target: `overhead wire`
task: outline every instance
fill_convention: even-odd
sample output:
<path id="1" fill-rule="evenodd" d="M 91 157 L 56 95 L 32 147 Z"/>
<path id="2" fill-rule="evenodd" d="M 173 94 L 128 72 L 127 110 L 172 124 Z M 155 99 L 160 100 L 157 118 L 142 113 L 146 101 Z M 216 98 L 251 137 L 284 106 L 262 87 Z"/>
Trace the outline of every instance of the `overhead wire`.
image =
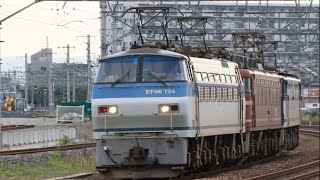
<path id="1" fill-rule="evenodd" d="M 63 6 L 65 7 L 61 9 L 60 7 L 61 7 L 60 4 L 62 3 L 56 3 L 56 8 L 52 8 L 52 2 L 41 2 L 41 5 L 44 5 L 48 7 L 48 8 L 41 7 L 37 7 L 38 9 L 45 10 L 50 10 L 48 11 L 56 10 L 57 12 L 55 16 L 56 19 L 54 21 L 58 24 L 62 24 L 66 17 L 71 17 L 73 18 L 69 21 L 79 21 L 79 16 L 72 16 L 74 15 L 66 11 L 72 10 L 76 10 L 78 13 L 80 10 L 80 14 L 82 12 L 89 12 L 96 13 L 96 11 L 88 11 L 87 9 L 77 8 L 70 8 L 67 6 Z M 23 7 L 20 5 L 7 3 L 3 3 L 6 5 L 10 7 L 10 6 L 19 7 Z M 85 22 L 94 20 L 97 18 L 90 18 L 88 19 L 81 19 L 81 21 L 85 23 Z M 63 10 L 62 9 L 64 9 L 63 14 L 64 17 L 63 18 L 59 11 Z M 31 20 L 30 17 L 29 20 Z M 35 21 L 37 20 L 32 20 Z M 26 17 L 25 19 L 27 19 Z M 39 22 L 38 20 L 37 22 Z M 48 4 L 49 3 L 51 4 Z"/>
<path id="2" fill-rule="evenodd" d="M 66 2 L 61 9 L 61 3 L 56 3 L 55 2 L 56 6 L 55 8 L 52 3 L 48 4 L 43 2 L 40 4 L 47 6 L 48 8 L 41 6 L 37 9 L 52 11 L 52 10 L 57 11 L 55 15 L 51 16 L 52 19 L 53 17 L 53 23 L 41 21 L 30 18 L 16 16 L 13 18 L 20 19 L 26 21 L 42 24 L 50 26 L 54 26 L 57 29 L 64 29 L 83 34 L 86 34 L 92 31 L 86 30 L 88 31 L 83 30 L 87 29 L 82 26 L 88 27 L 90 23 L 94 21 L 99 20 L 99 16 L 98 18 L 94 18 L 90 17 L 89 19 L 82 19 L 81 17 L 79 21 L 79 17 L 81 16 L 77 16 L 73 15 L 76 13 L 69 13 L 77 9 L 75 12 L 78 14 L 80 14 L 85 11 L 86 12 L 91 12 L 87 10 L 84 10 L 81 8 L 70 7 L 66 6 Z M 11 8 L 9 9 L 16 9 L 10 7 L 19 7 L 19 5 L 15 4 L 6 3 L 6 5 Z M 80 22 L 84 25 L 83 26 L 74 23 L 72 22 Z M 97 34 L 98 32 L 94 33 Z"/>
<path id="3" fill-rule="evenodd" d="M 44 22 L 30 19 L 17 16 L 11 18 L 14 18 L 27 21 L 41 24 L 52 26 L 63 28 L 77 32 L 79 32 L 83 33 L 83 31 L 70 28 L 61 26 L 59 26 L 56 24 Z M 4 15 L 5 14 L 1 14 L 0 12 L 0 15 Z"/>

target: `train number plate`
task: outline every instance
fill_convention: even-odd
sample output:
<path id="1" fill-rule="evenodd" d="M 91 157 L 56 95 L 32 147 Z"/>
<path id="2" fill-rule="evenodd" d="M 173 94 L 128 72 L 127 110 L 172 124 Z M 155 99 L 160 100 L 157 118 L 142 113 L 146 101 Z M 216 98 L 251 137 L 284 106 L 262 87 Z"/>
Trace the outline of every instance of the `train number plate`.
<path id="1" fill-rule="evenodd" d="M 177 93 L 175 91 L 175 89 L 147 89 L 149 90 L 145 90 L 145 94 L 149 95 L 156 94 L 173 94 Z"/>

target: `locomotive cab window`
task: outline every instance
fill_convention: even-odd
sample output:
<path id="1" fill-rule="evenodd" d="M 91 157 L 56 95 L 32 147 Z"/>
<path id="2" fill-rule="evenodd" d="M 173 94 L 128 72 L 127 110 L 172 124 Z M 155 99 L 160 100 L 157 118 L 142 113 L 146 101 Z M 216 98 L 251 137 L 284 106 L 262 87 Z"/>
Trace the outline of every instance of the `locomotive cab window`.
<path id="1" fill-rule="evenodd" d="M 100 67 L 96 81 L 96 83 L 107 83 L 124 82 L 128 83 L 136 81 L 137 77 L 138 58 L 136 57 L 124 57 L 122 58 L 104 61 L 101 63 Z"/>
<path id="2" fill-rule="evenodd" d="M 142 56 L 130 56 L 120 57 L 112 59 L 103 60 L 100 65 L 98 74 L 95 83 L 111 83 L 113 86 L 120 83 L 125 83 L 148 82 L 176 82 L 187 81 L 187 72 L 186 61 L 178 58 L 166 56 Z"/>
<path id="3" fill-rule="evenodd" d="M 245 92 L 251 92 L 251 79 L 249 78 L 243 78 L 243 80 L 245 88 Z"/>
<path id="4" fill-rule="evenodd" d="M 169 81 L 185 81 L 187 80 L 186 71 L 186 66 L 185 61 L 184 61 L 180 59 L 169 57 L 163 57 L 151 56 L 149 57 L 144 57 L 143 60 L 143 64 L 142 81 L 144 82 L 148 82 Z"/>

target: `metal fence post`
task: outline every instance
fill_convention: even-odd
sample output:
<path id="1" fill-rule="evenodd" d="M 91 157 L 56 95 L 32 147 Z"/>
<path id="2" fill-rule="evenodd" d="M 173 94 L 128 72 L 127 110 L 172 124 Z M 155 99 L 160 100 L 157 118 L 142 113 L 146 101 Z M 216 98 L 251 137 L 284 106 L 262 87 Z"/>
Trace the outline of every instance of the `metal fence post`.
<path id="1" fill-rule="evenodd" d="M 0 128 L 0 150 L 2 150 L 2 133 Z"/>
<path id="2" fill-rule="evenodd" d="M 84 115 L 85 117 L 84 112 L 84 106 L 82 104 L 82 124 L 84 121 Z"/>

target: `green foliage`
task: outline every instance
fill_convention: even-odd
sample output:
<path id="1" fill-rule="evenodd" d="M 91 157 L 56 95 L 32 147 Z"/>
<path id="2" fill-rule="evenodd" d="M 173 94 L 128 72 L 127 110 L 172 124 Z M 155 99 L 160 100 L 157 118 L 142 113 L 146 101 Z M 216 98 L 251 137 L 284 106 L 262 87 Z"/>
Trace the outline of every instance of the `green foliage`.
<path id="1" fill-rule="evenodd" d="M 320 144 L 320 140 L 319 139 L 315 139 L 317 140 L 314 140 L 314 144 L 320 145 L 318 144 Z"/>
<path id="2" fill-rule="evenodd" d="M 66 94 L 66 87 L 62 88 L 57 85 L 56 85 L 54 93 L 54 100 L 53 100 L 55 104 L 61 104 L 62 102 L 66 102 L 67 97 Z M 44 100 L 44 98 L 47 98 L 45 94 L 44 96 L 44 90 L 45 86 L 38 86 L 38 88 L 37 92 L 34 92 L 34 102 L 36 105 L 43 104 Z M 76 101 L 86 101 L 87 97 L 87 87 L 85 86 L 81 86 L 76 88 Z M 33 87 L 28 89 L 28 96 L 29 104 L 31 103 L 32 95 Z M 21 91 L 21 92 L 23 96 L 21 97 L 24 97 L 24 91 Z M 47 106 L 48 104 L 48 99 L 46 102 Z M 71 97 L 72 95 L 72 90 L 71 92 Z"/>
<path id="3" fill-rule="evenodd" d="M 310 112 L 310 116 L 313 118 L 317 117 L 319 114 L 319 112 L 318 112 L 312 111 L 314 112 Z"/>
<path id="4" fill-rule="evenodd" d="M 57 160 L 61 159 L 61 153 L 58 151 L 54 151 L 53 156 L 52 154 L 52 159 Z"/>
<path id="5" fill-rule="evenodd" d="M 42 179 L 58 177 L 85 172 L 95 172 L 95 157 L 91 156 L 84 158 L 83 157 L 75 159 L 62 159 L 59 152 L 55 152 L 50 160 L 44 165 L 36 167 L 29 167 L 18 164 L 11 168 L 0 162 L 0 179 Z"/>
<path id="6" fill-rule="evenodd" d="M 66 135 L 65 134 L 62 140 L 59 140 L 61 141 L 57 144 L 59 145 L 63 145 L 70 144 L 71 143 L 71 139 Z"/>
<path id="7" fill-rule="evenodd" d="M 76 101 L 86 101 L 87 99 L 87 87 L 79 87 L 77 88 L 76 89 L 76 94 L 75 92 L 76 96 Z"/>
<path id="8" fill-rule="evenodd" d="M 314 112 L 308 112 L 304 114 L 303 119 L 305 121 L 311 121 L 316 122 L 320 120 L 320 116 L 319 112 L 312 111 Z"/>
<path id="9" fill-rule="evenodd" d="M 56 87 L 55 91 L 54 92 L 54 98 L 55 96 L 54 103 L 57 104 L 61 104 L 62 102 L 66 102 L 66 97 L 67 99 L 66 93 L 66 89 L 64 89 L 60 87 Z M 86 101 L 87 97 L 87 88 L 86 86 L 76 87 L 76 94 L 75 92 L 76 101 Z M 71 97 L 72 95 L 72 90 L 71 92 Z"/>

